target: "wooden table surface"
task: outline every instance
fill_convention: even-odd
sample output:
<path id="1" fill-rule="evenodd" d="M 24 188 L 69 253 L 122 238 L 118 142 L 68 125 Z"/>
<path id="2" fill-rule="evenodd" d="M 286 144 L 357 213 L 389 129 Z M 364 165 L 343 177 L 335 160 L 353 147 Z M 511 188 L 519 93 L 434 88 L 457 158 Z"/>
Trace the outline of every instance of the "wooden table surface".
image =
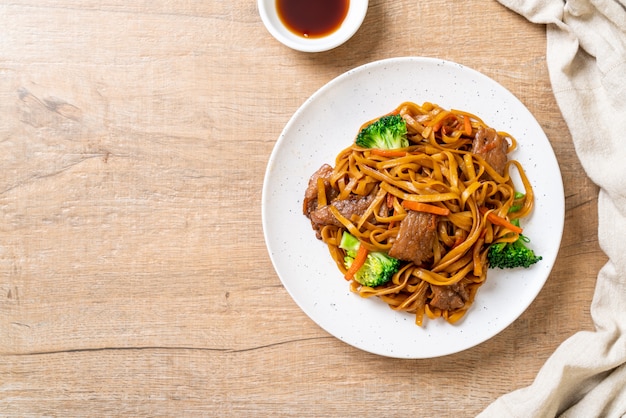
<path id="1" fill-rule="evenodd" d="M 0 246 L 0 415 L 7 416 L 474 416 L 500 395 L 531 383 L 542 364 L 561 342 L 575 332 L 591 328 L 589 309 L 597 272 L 606 260 L 597 243 L 597 188 L 585 176 L 552 93 L 545 61 L 545 27 L 530 23 L 494 1 L 371 1 L 363 26 L 348 43 L 318 55 L 293 51 L 274 40 L 262 25 L 255 1 L 166 1 L 27 0 L 0 4 L 0 209 L 2 218 Z M 400 56 L 438 57 L 473 67 L 504 85 L 531 110 L 551 141 L 562 170 L 566 202 L 565 229 L 557 263 L 538 298 L 517 321 L 489 341 L 461 353 L 433 359 L 403 360 L 381 357 L 358 350 L 329 335 L 304 314 L 286 292 L 272 266 L 264 242 L 261 221 L 261 192 L 265 167 L 278 135 L 295 110 L 317 89 L 346 70 L 374 60 Z"/>

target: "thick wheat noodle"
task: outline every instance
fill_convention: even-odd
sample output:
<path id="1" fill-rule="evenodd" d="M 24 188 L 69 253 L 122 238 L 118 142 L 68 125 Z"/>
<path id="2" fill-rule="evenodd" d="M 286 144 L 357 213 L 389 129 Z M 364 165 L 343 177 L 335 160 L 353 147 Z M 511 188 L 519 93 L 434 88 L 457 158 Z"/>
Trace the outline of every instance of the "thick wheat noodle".
<path id="1" fill-rule="evenodd" d="M 481 157 L 472 153 L 472 142 L 478 129 L 489 127 L 478 117 L 468 112 L 457 110 L 447 110 L 430 103 L 418 104 L 406 101 L 391 113 L 400 115 L 406 120 L 410 144 L 404 157 L 382 157 L 353 143 L 338 154 L 330 182 L 341 200 L 353 195 L 366 196 L 374 192 L 374 199 L 362 217 L 345 218 L 335 207 L 329 206 L 331 211 L 343 226 L 324 226 L 321 230 L 321 238 L 327 245 L 338 268 L 345 274 L 344 251 L 338 247 L 344 229 L 357 237 L 370 251 L 389 251 L 406 211 L 400 203 L 404 200 L 423 202 L 448 208 L 451 215 L 437 217 L 437 239 L 434 245 L 432 262 L 419 266 L 407 261 L 387 284 L 375 288 L 363 286 L 354 281 L 350 282 L 350 289 L 363 297 L 378 297 L 393 309 L 413 313 L 417 324 L 422 326 L 424 315 L 430 318 L 441 317 L 452 323 L 458 321 L 470 307 L 480 286 L 485 282 L 487 273 L 486 257 L 489 245 L 497 241 L 514 241 L 518 235 L 503 227 L 491 224 L 478 208 L 487 207 L 500 216 L 526 217 L 532 211 L 534 199 L 532 188 L 520 163 L 509 159 L 502 176 Z M 470 297 L 460 309 L 442 311 L 431 304 L 432 286 L 448 286 L 461 283 Z M 515 199 L 515 189 L 509 173 L 513 166 L 519 175 L 525 196 L 521 210 L 508 214 Z M 515 139 L 505 132 L 498 132 L 509 144 L 508 153 L 518 147 Z M 464 127 L 465 118 L 470 118 L 472 132 L 468 133 Z M 372 122 L 368 120 L 361 128 Z"/>

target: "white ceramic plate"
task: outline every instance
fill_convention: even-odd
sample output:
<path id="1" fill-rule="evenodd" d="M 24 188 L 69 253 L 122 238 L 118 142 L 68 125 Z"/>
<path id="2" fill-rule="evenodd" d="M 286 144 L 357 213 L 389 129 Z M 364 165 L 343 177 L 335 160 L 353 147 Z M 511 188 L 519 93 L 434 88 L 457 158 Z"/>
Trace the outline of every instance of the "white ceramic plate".
<path id="1" fill-rule="evenodd" d="M 428 358 L 452 354 L 475 346 L 496 335 L 519 317 L 535 299 L 548 277 L 556 259 L 562 235 L 564 219 L 564 194 L 560 170 L 549 141 L 534 117 L 518 99 L 495 81 L 476 71 L 453 62 L 430 58 L 404 57 L 373 62 L 349 71 L 331 81 L 316 92 L 296 111 L 280 135 L 268 163 L 262 195 L 262 218 L 266 244 L 273 264 L 285 288 L 303 311 L 322 328 L 342 341 L 371 353 L 398 358 Z M 309 178 L 324 162 L 333 165 L 338 152 L 350 144 L 362 123 L 388 112 L 404 101 L 432 102 L 447 108 L 467 110 L 482 118 L 488 125 L 511 134 L 519 141 L 519 148 L 510 156 L 523 164 L 536 194 L 536 204 L 533 214 L 523 222 L 524 232 L 532 241 L 532 247 L 543 259 L 529 269 L 489 270 L 487 281 L 479 290 L 473 306 L 459 323 L 452 325 L 442 320 L 426 320 L 423 327 L 416 326 L 413 315 L 393 311 L 377 298 L 364 299 L 352 292 L 331 258 L 326 245 L 316 239 L 309 220 L 302 214 L 302 201 Z"/>

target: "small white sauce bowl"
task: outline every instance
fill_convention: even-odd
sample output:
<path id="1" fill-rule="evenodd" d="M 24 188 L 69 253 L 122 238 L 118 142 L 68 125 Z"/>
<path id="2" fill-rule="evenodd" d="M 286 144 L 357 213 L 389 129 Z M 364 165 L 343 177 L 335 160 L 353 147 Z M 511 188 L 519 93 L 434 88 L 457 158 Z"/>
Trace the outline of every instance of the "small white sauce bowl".
<path id="1" fill-rule="evenodd" d="M 350 0 L 348 12 L 346 17 L 337 30 L 323 37 L 317 37 L 307 38 L 298 35 L 290 31 L 283 23 L 279 17 L 276 8 L 276 0 L 258 0 L 258 8 L 260 16 L 266 28 L 273 37 L 285 45 L 295 50 L 306 52 L 321 52 L 329 50 L 339 46 L 351 38 L 357 31 L 361 25 L 367 13 L 368 7 L 368 0 Z"/>

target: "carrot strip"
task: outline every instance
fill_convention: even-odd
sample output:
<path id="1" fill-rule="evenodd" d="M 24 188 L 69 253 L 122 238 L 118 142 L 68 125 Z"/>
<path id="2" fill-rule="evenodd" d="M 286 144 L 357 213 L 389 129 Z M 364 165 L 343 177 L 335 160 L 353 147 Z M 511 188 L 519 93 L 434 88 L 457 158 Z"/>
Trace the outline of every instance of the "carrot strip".
<path id="1" fill-rule="evenodd" d="M 462 236 L 458 236 L 455 241 L 452 247 L 452 249 L 456 248 L 457 247 L 463 243 L 465 239 L 466 238 Z"/>
<path id="2" fill-rule="evenodd" d="M 436 132 L 440 130 L 446 121 L 447 119 L 451 119 L 458 120 L 457 116 L 455 114 L 445 111 L 443 111 L 437 115 L 433 120 L 432 128 L 433 132 Z M 438 115 L 442 115 L 441 117 Z"/>
<path id="3" fill-rule="evenodd" d="M 471 120 L 470 119 L 467 115 L 463 115 L 464 127 L 465 134 L 468 136 L 471 136 L 472 132 Z"/>
<path id="4" fill-rule="evenodd" d="M 367 258 L 368 252 L 367 248 L 362 244 L 361 244 L 353 261 L 350 267 L 345 274 L 344 277 L 348 281 L 352 279 L 356 273 L 364 264 Z"/>
<path id="5" fill-rule="evenodd" d="M 510 230 L 515 233 L 521 234 L 523 230 L 522 228 L 515 225 L 510 222 L 504 218 L 492 212 L 488 212 L 488 209 L 482 206 L 479 211 L 483 214 L 487 213 L 487 219 L 492 223 L 506 228 Z"/>
<path id="6" fill-rule="evenodd" d="M 496 141 L 493 141 L 483 147 L 481 150 L 481 151 L 485 153 L 491 151 L 491 150 L 496 148 L 497 144 L 496 145 Z"/>
<path id="7" fill-rule="evenodd" d="M 408 209 L 421 212 L 425 212 L 438 215 L 445 216 L 450 215 L 450 210 L 447 208 L 425 203 L 405 200 L 402 202 L 402 206 L 406 209 Z"/>
<path id="8" fill-rule="evenodd" d="M 370 150 L 371 154 L 386 157 L 403 157 L 407 155 L 406 151 L 383 149 L 374 148 Z"/>

